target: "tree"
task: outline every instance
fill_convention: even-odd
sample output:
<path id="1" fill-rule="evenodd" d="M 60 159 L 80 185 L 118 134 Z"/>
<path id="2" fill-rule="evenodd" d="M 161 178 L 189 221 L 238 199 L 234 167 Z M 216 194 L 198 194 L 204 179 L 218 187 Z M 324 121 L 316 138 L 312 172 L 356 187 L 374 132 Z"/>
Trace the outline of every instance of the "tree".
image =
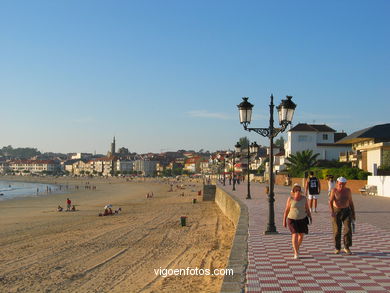
<path id="1" fill-rule="evenodd" d="M 274 142 L 274 143 L 278 148 L 283 149 L 284 149 L 284 144 L 285 142 L 283 137 L 281 135 L 281 137 Z"/>
<path id="2" fill-rule="evenodd" d="M 239 144 L 241 145 L 241 149 L 245 149 L 248 148 L 249 143 L 249 139 L 246 137 L 241 137 L 239 140 Z"/>
<path id="3" fill-rule="evenodd" d="M 380 168 L 378 169 L 390 170 L 390 151 L 386 150 L 383 150 L 382 159 L 382 165 L 378 167 Z"/>
<path id="4" fill-rule="evenodd" d="M 293 177 L 298 177 L 302 176 L 305 171 L 307 171 L 317 165 L 317 158 L 319 155 L 319 153 L 313 155 L 313 151 L 311 150 L 305 150 L 301 152 L 298 152 L 294 155 L 291 154 L 287 159 L 288 162 L 285 163 L 287 167 L 289 174 Z"/>
<path id="5" fill-rule="evenodd" d="M 9 146 L 5 146 L 1 149 L 0 150 L 0 155 L 13 157 L 22 158 L 28 158 L 42 154 L 35 148 L 27 148 L 29 147 L 23 148 L 16 148 L 14 149 L 10 144 Z"/>

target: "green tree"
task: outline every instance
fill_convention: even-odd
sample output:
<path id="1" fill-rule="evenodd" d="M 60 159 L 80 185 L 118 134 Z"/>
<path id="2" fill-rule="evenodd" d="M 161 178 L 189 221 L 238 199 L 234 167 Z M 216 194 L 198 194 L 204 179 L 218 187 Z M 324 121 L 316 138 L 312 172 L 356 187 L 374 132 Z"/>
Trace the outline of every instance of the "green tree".
<path id="1" fill-rule="evenodd" d="M 287 169 L 289 173 L 292 177 L 301 177 L 305 171 L 307 171 L 316 166 L 317 162 L 317 158 L 319 155 L 319 153 L 315 154 L 314 155 L 312 150 L 305 150 L 292 155 L 290 155 L 287 159 L 288 162 L 285 163 L 287 167 Z"/>
<path id="2" fill-rule="evenodd" d="M 242 150 L 247 148 L 249 144 L 249 139 L 246 137 L 241 137 L 239 140 L 239 145 L 240 143 L 241 147 Z"/>
<path id="3" fill-rule="evenodd" d="M 1 149 L 0 150 L 0 155 L 13 157 L 24 158 L 28 158 L 41 154 L 36 148 L 27 148 L 29 147 L 23 148 L 16 148 L 14 149 L 10 144 L 9 146 L 5 146 Z"/>
<path id="4" fill-rule="evenodd" d="M 173 176 L 172 175 L 172 170 L 170 169 L 164 169 L 162 173 L 162 176 L 167 177 Z"/>
<path id="5" fill-rule="evenodd" d="M 380 167 L 379 165 L 379 169 L 390 170 L 390 151 L 386 150 L 384 150 L 382 156 L 382 163 Z"/>
<path id="6" fill-rule="evenodd" d="M 274 142 L 274 143 L 278 148 L 283 149 L 284 149 L 284 145 L 285 141 L 283 137 L 281 137 Z"/>

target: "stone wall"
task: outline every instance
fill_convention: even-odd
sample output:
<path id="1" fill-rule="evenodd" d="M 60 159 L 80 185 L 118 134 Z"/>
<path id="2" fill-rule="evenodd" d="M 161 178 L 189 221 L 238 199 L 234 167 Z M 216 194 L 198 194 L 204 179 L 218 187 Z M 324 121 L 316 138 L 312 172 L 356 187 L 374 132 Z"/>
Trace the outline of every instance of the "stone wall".
<path id="1" fill-rule="evenodd" d="M 352 193 L 360 194 L 359 189 L 363 188 L 367 184 L 367 180 L 348 180 L 347 185 L 347 187 L 351 189 Z M 285 185 L 285 175 L 276 175 L 275 178 L 275 184 L 278 185 Z M 296 183 L 297 183 L 303 186 L 304 182 L 303 178 L 290 178 L 291 180 L 291 186 Z M 328 184 L 326 180 L 324 179 L 320 179 L 320 182 L 322 190 L 327 190 L 328 188 Z"/>
<path id="2" fill-rule="evenodd" d="M 248 235 L 249 218 L 247 206 L 243 203 L 235 196 L 218 187 L 217 186 L 215 196 L 215 201 L 223 213 L 232 221 L 236 228 L 236 231 L 228 263 L 227 269 L 232 269 L 234 273 L 232 276 L 225 275 L 221 290 L 222 293 L 235 293 L 244 292 L 246 277 L 246 271 L 248 263 L 247 252 L 248 254 L 248 245 L 247 241 Z"/>

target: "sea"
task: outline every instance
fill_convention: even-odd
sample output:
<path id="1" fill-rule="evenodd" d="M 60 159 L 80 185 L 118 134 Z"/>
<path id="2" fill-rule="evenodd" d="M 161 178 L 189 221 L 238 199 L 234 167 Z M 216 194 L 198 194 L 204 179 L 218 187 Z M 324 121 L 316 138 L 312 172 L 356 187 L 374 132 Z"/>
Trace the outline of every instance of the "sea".
<path id="1" fill-rule="evenodd" d="M 0 201 L 5 200 L 16 198 L 27 197 L 41 196 L 51 194 L 61 193 L 59 186 L 52 184 L 25 182 L 16 181 L 0 180 Z"/>

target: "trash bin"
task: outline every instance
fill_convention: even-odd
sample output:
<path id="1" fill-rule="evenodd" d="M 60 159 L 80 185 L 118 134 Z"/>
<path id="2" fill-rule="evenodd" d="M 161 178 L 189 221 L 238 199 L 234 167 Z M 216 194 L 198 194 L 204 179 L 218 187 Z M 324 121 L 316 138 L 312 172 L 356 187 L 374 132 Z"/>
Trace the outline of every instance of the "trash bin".
<path id="1" fill-rule="evenodd" d="M 186 221 L 187 217 L 185 216 L 181 216 L 180 219 L 182 228 L 184 226 L 186 226 Z"/>
<path id="2" fill-rule="evenodd" d="M 193 198 L 192 201 L 193 204 L 197 203 L 196 202 L 196 198 Z"/>
<path id="3" fill-rule="evenodd" d="M 201 190 L 198 191 L 198 196 L 201 196 Z"/>

